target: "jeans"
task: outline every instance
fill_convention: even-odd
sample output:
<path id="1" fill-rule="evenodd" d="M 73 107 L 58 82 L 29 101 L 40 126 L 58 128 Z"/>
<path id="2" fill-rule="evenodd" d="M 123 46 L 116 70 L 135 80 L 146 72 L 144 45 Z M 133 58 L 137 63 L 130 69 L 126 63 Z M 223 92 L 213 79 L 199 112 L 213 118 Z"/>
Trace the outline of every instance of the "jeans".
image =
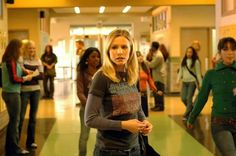
<path id="1" fill-rule="evenodd" d="M 85 127 L 84 119 L 84 115 L 85 109 L 82 105 L 81 107 L 80 110 L 80 114 L 81 130 L 79 140 L 79 156 L 86 156 L 87 150 L 87 143 L 89 136 L 90 132 L 90 128 L 86 126 Z"/>
<path id="2" fill-rule="evenodd" d="M 2 92 L 2 96 L 7 108 L 8 113 L 9 117 L 9 122 L 7 127 L 6 142 L 6 155 L 14 155 L 16 152 L 21 150 L 21 149 L 18 144 L 19 142 L 19 133 L 18 129 L 20 118 L 21 102 L 19 93 L 12 93 Z"/>
<path id="3" fill-rule="evenodd" d="M 193 107 L 193 98 L 196 87 L 196 86 L 195 82 L 183 82 L 182 85 L 181 95 L 181 99 L 185 106 L 186 106 L 186 110 L 184 114 L 185 117 L 189 117 L 188 116 L 191 111 Z"/>
<path id="4" fill-rule="evenodd" d="M 164 92 L 165 87 L 164 83 L 157 81 L 155 81 L 156 88 L 160 91 L 162 91 L 163 93 L 163 95 L 160 95 L 154 94 L 155 107 L 159 107 L 160 109 L 164 109 Z"/>
<path id="5" fill-rule="evenodd" d="M 211 124 L 212 135 L 215 143 L 222 155 L 223 156 L 236 156 L 236 125 L 229 125 L 215 124 Z"/>
<path id="6" fill-rule="evenodd" d="M 105 149 L 101 149 L 97 147 L 95 147 L 94 151 L 93 156 L 141 156 L 140 149 L 140 147 L 138 146 L 131 149 L 125 150 L 115 150 Z"/>
<path id="7" fill-rule="evenodd" d="M 54 93 L 54 77 L 52 76 L 44 75 L 43 83 L 44 91 L 46 97 L 53 97 Z M 49 88 L 48 85 L 48 80 L 49 82 Z"/>
<path id="8" fill-rule="evenodd" d="M 19 133 L 19 137 L 21 134 L 22 128 L 24 120 L 28 102 L 29 102 L 30 106 L 29 121 L 27 131 L 27 135 L 26 146 L 30 146 L 31 144 L 35 142 L 35 134 L 36 122 L 36 118 L 38 107 L 40 96 L 40 90 L 37 90 L 35 91 L 21 92 L 21 111 L 20 116 Z"/>

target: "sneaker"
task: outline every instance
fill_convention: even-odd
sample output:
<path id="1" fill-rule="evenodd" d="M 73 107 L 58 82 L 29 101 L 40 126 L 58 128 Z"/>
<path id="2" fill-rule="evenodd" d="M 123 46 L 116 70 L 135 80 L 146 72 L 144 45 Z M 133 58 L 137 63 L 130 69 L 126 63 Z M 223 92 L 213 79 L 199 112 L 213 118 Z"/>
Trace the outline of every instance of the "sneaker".
<path id="1" fill-rule="evenodd" d="M 35 143 L 31 143 L 33 144 L 27 145 L 27 149 L 28 148 L 36 149 L 37 148 L 37 144 Z"/>
<path id="2" fill-rule="evenodd" d="M 18 153 L 15 154 L 21 155 L 25 155 L 31 153 L 27 150 L 22 149 L 16 152 Z"/>

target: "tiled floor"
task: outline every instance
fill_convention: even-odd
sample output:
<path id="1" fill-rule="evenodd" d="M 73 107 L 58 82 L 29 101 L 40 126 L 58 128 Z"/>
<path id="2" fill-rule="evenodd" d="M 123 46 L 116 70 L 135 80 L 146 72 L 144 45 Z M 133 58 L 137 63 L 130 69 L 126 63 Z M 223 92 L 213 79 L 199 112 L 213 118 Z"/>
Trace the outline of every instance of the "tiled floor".
<path id="1" fill-rule="evenodd" d="M 41 100 L 39 105 L 37 127 L 37 133 L 36 138 L 39 148 L 29 155 L 36 156 L 78 156 L 78 141 L 80 130 L 79 107 L 74 106 L 78 101 L 75 90 L 75 84 L 73 81 L 61 80 L 55 82 L 55 95 L 54 100 Z M 186 130 L 185 126 L 182 122 L 181 117 L 185 109 L 178 96 L 166 96 L 165 100 L 166 106 L 164 112 L 150 112 L 149 120 L 151 121 L 154 126 L 153 130 L 149 137 L 149 143 L 163 156 L 211 156 L 216 155 L 214 143 L 212 141 L 209 128 L 209 114 L 211 106 L 210 104 L 210 100 L 203 110 L 195 129 L 192 131 Z M 95 141 L 96 130 L 92 128 L 88 144 L 88 156 L 92 156 L 93 149 Z M 23 133 L 21 140 L 21 145 L 24 146 L 25 137 Z M 150 102 L 150 106 L 151 108 L 153 99 L 151 97 Z M 25 119 L 27 123 L 27 119 L 28 113 Z"/>

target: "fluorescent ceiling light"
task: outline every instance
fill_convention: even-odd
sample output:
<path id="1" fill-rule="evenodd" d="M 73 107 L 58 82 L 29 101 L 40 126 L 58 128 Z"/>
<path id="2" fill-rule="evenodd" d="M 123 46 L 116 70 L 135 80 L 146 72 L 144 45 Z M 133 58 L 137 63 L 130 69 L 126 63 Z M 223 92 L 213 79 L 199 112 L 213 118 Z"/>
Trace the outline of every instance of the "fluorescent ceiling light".
<path id="1" fill-rule="evenodd" d="M 122 13 L 126 13 L 130 10 L 131 6 L 127 6 L 123 9 Z"/>
<path id="2" fill-rule="evenodd" d="M 105 9 L 104 5 L 103 7 L 102 5 L 99 9 L 99 13 L 101 14 L 104 13 Z"/>
<path id="3" fill-rule="evenodd" d="M 78 7 L 74 7 L 74 10 L 76 14 L 79 14 L 80 12 L 80 8 Z"/>

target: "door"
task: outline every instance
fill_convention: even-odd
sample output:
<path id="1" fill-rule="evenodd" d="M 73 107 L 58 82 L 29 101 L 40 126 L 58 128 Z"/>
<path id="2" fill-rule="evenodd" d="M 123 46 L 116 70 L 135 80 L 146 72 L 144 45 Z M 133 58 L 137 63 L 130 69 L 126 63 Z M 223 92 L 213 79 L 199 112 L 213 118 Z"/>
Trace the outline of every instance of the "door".
<path id="1" fill-rule="evenodd" d="M 203 75 L 210 66 L 211 57 L 212 37 L 211 32 L 211 28 L 181 28 L 180 41 L 181 53 L 181 57 L 182 59 L 185 54 L 187 47 L 191 46 L 191 45 L 194 40 L 198 40 L 200 43 L 200 50 L 198 53 L 199 58 L 201 63 L 201 70 Z"/>

